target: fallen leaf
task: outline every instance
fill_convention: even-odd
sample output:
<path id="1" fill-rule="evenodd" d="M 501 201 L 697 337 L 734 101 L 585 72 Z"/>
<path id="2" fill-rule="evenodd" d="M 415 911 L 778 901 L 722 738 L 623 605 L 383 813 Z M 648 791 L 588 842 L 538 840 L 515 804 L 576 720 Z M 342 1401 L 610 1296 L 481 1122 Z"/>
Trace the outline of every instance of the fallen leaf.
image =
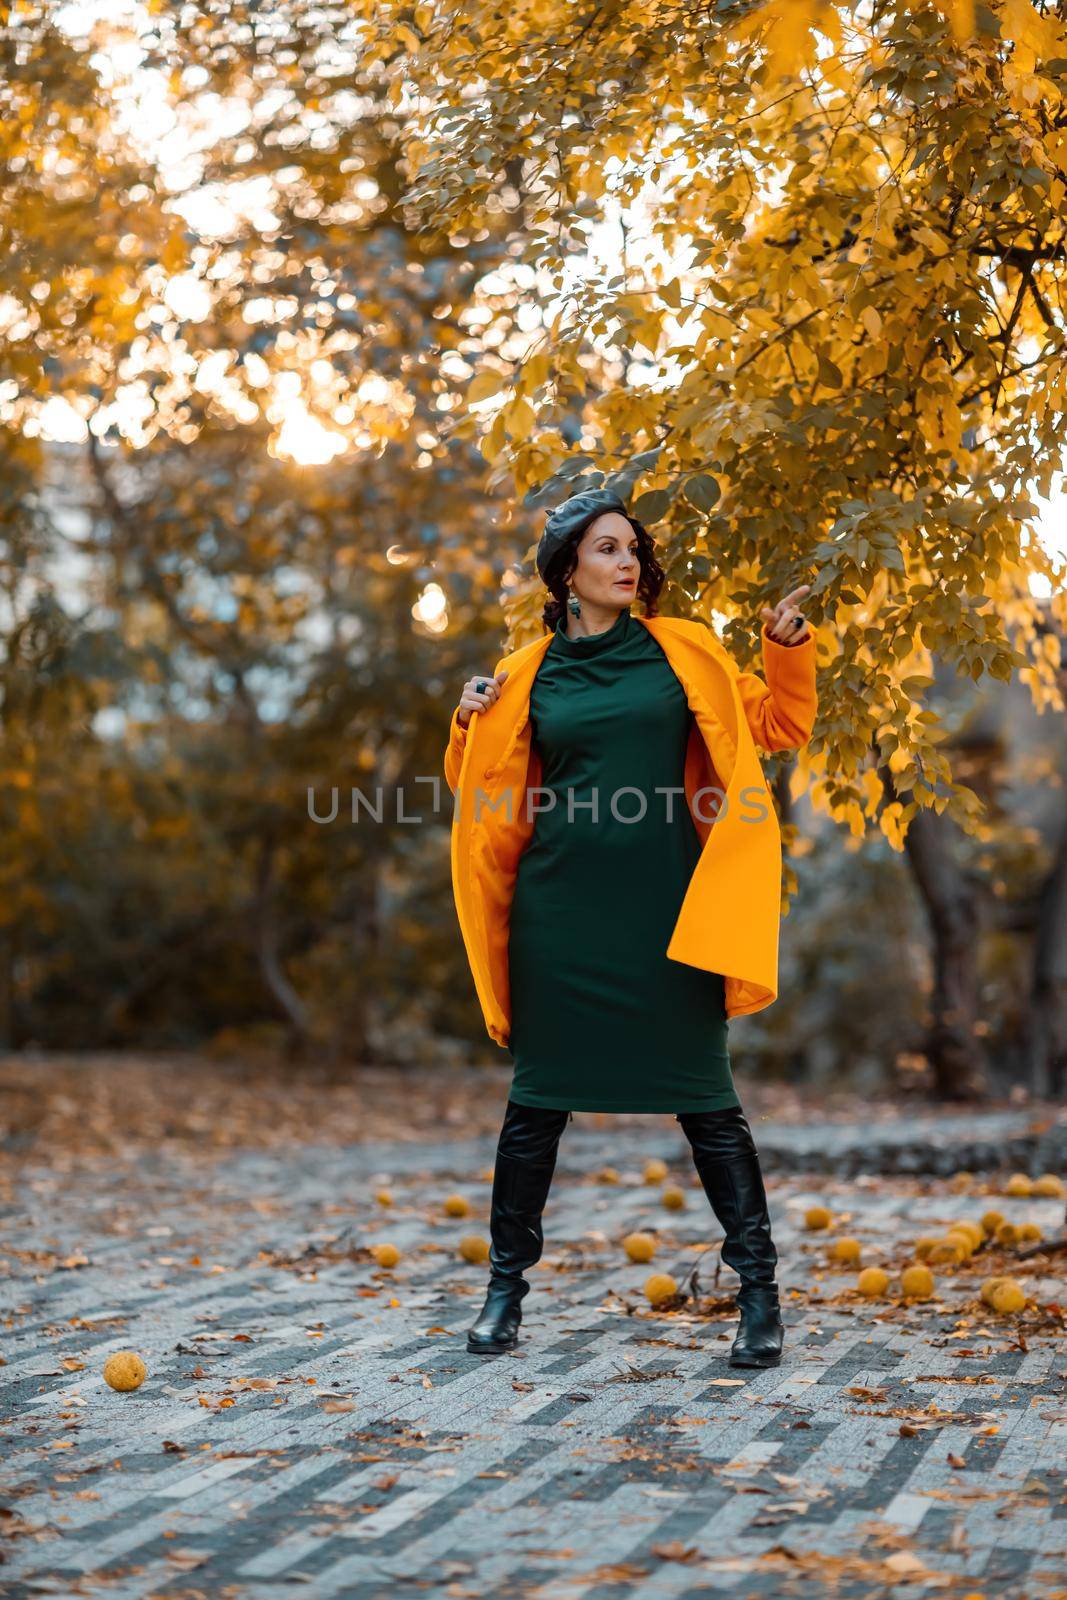
<path id="1" fill-rule="evenodd" d="M 668 1560 L 686 1564 L 692 1564 L 704 1560 L 703 1553 L 695 1546 L 685 1546 L 682 1541 L 676 1539 L 669 1542 L 650 1546 L 650 1554 L 662 1560 Z"/>
<path id="2" fill-rule="evenodd" d="M 885 1559 L 884 1565 L 896 1574 L 915 1574 L 924 1573 L 928 1570 L 918 1558 L 906 1551 L 899 1551 Z"/>

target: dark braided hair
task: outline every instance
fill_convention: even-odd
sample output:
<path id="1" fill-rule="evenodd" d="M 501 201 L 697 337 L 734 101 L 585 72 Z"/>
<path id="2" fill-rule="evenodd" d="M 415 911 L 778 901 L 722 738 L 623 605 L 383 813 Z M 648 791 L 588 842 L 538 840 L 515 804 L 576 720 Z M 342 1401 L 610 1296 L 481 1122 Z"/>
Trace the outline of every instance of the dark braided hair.
<path id="1" fill-rule="evenodd" d="M 544 580 L 550 595 L 543 608 L 542 621 L 547 629 L 553 630 L 566 608 L 568 581 L 577 563 L 577 546 L 588 530 L 588 523 L 556 551 L 547 565 Z M 635 596 L 643 601 L 645 616 L 656 616 L 657 600 L 667 576 L 656 558 L 653 540 L 641 522 L 626 515 L 637 537 L 640 573 Z"/>

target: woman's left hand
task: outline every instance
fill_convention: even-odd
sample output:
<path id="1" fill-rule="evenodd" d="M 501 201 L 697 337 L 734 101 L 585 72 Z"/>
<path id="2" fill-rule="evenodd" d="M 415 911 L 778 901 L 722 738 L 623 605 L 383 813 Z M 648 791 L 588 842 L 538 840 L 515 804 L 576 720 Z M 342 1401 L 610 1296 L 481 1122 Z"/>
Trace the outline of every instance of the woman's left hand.
<path id="1" fill-rule="evenodd" d="M 811 631 L 806 619 L 802 617 L 797 604 L 810 590 L 810 585 L 805 584 L 794 589 L 773 607 L 764 607 L 761 613 L 768 635 L 784 645 L 798 644 L 808 637 Z"/>

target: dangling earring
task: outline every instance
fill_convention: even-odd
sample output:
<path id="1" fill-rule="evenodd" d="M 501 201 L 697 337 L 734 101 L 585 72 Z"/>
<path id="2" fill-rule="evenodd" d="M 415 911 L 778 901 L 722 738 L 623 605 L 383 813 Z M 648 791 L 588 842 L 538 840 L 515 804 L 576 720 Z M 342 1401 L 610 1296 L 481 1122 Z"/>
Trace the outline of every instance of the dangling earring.
<path id="1" fill-rule="evenodd" d="M 568 595 L 567 606 L 573 616 L 577 618 L 581 616 L 581 610 L 580 603 L 572 587 Z"/>

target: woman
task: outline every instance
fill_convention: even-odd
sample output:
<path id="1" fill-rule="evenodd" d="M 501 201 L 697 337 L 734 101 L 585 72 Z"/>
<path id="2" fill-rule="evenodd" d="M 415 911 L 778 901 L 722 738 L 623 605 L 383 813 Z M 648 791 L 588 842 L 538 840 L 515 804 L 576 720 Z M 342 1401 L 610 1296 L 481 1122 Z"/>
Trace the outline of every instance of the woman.
<path id="1" fill-rule="evenodd" d="M 453 884 L 472 971 L 491 1037 L 513 1052 L 513 1077 L 496 1155 L 491 1206 L 490 1278 L 485 1305 L 468 1335 L 468 1350 L 495 1354 L 516 1346 L 528 1270 L 543 1253 L 542 1220 L 563 1128 L 574 1109 L 674 1113 L 687 1136 L 705 1193 L 725 1233 L 721 1257 L 740 1276 L 740 1326 L 729 1357 L 733 1366 L 777 1366 L 783 1343 L 774 1247 L 757 1150 L 733 1084 L 727 1041 L 728 1017 L 759 1009 L 776 998 L 781 836 L 754 748 L 788 749 L 806 742 L 815 714 L 814 633 L 796 606 L 806 584 L 762 612 L 766 680 L 738 670 L 709 627 L 697 622 L 655 616 L 664 577 L 648 534 L 610 490 L 575 494 L 549 516 L 537 553 L 537 568 L 551 595 L 544 609 L 545 637 L 503 659 L 493 678 L 468 680 L 453 716 L 444 772 L 460 804 L 453 825 Z M 462 804 L 461 793 L 477 777 L 483 814 Z M 710 791 L 721 806 L 710 818 L 698 803 Z"/>

